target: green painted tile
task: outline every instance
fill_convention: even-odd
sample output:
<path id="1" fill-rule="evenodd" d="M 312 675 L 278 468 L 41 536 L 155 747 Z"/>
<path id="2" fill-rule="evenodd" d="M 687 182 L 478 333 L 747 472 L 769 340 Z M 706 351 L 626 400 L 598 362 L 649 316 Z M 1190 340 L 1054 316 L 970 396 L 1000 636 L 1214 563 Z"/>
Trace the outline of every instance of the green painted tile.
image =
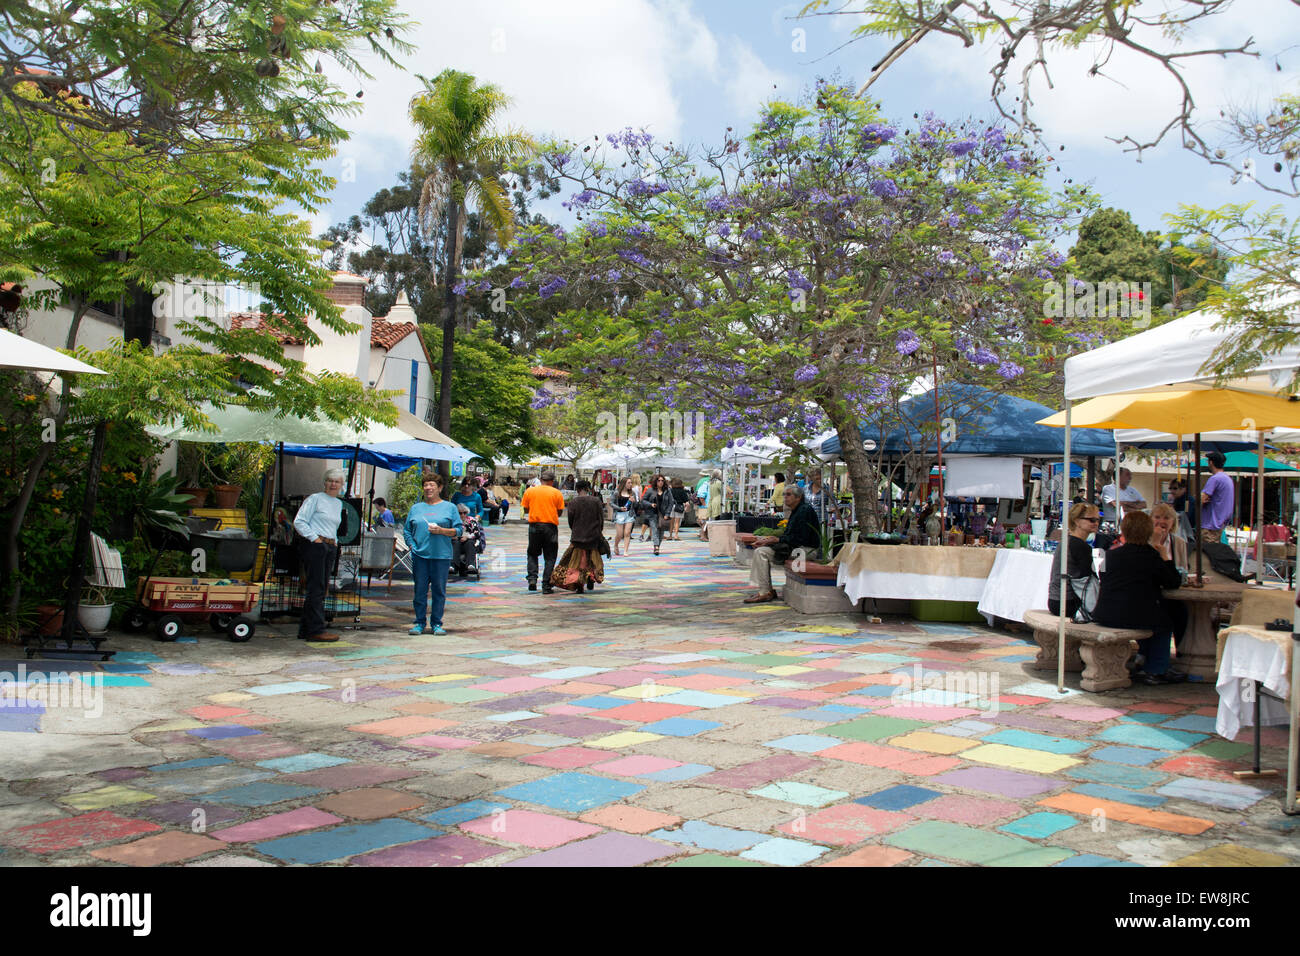
<path id="1" fill-rule="evenodd" d="M 942 821 L 927 821 L 885 837 L 883 843 L 927 856 L 958 860 L 979 865 L 1010 866 L 1050 866 L 1073 855 L 1073 851 L 1057 847 L 1039 846 L 1018 838 Z"/>
<path id="2" fill-rule="evenodd" d="M 690 856 L 667 865 L 671 867 L 745 867 L 764 866 L 765 864 L 755 861 L 712 853 L 706 853 Z"/>
<path id="3" fill-rule="evenodd" d="M 872 742 L 931 726 L 930 722 L 891 717 L 875 716 L 862 718 L 842 724 L 823 728 L 822 732 L 828 735 L 844 738 Z"/>
<path id="4" fill-rule="evenodd" d="M 750 654 L 732 658 L 736 663 L 749 664 L 760 667 L 767 667 L 785 665 L 795 663 L 796 659 L 789 656 L 770 654 Z"/>
<path id="5" fill-rule="evenodd" d="M 1253 753 L 1253 745 L 1246 743 L 1240 743 L 1219 739 L 1209 740 L 1193 749 L 1190 753 L 1223 760 L 1230 760 Z"/>
<path id="6" fill-rule="evenodd" d="M 415 695 L 446 703 L 472 703 L 502 697 L 502 693 L 465 687 L 451 687 L 424 691 L 415 691 Z"/>

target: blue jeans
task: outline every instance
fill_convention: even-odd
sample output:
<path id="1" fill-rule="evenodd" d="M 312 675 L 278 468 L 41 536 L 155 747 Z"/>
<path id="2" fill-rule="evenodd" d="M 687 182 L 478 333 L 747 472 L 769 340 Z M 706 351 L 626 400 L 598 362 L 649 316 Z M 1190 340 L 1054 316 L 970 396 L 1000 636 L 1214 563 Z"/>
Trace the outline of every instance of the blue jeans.
<path id="1" fill-rule="evenodd" d="M 442 626 L 446 595 L 446 585 L 451 559 L 437 559 L 423 558 L 417 555 L 412 558 L 415 587 L 414 601 L 415 623 L 422 627 L 426 626 L 429 588 L 432 588 L 432 622 L 434 626 Z"/>
<path id="2" fill-rule="evenodd" d="M 1138 641 L 1139 651 L 1145 656 L 1145 663 L 1143 669 L 1146 673 L 1154 675 L 1164 675 L 1169 669 L 1171 657 L 1170 648 L 1172 633 L 1165 629 L 1158 629 L 1152 638 Z"/>

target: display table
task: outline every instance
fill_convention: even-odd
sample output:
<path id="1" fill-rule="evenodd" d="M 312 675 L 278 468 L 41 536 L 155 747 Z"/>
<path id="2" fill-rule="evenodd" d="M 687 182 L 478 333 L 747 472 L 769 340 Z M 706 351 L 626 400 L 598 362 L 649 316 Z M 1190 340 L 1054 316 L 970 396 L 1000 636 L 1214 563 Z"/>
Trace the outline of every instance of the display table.
<path id="1" fill-rule="evenodd" d="M 995 548 L 849 544 L 839 551 L 837 582 L 855 604 L 863 598 L 953 601 L 975 603 L 980 602 L 999 550 Z"/>
<path id="2" fill-rule="evenodd" d="M 978 605 L 978 610 L 992 626 L 994 617 L 1023 623 L 1025 614 L 1028 610 L 1047 608 L 1053 554 L 1016 549 L 998 549 Z"/>
<path id="3" fill-rule="evenodd" d="M 1254 681 L 1269 693 L 1259 695 L 1260 721 L 1263 725 L 1287 724 L 1290 718 L 1285 702 L 1289 697 L 1289 659 L 1291 651 L 1291 632 L 1267 631 L 1255 626 L 1233 626 L 1220 633 L 1222 655 L 1216 687 L 1219 697 L 1215 733 L 1229 740 L 1234 739 L 1242 726 L 1254 725 Z"/>

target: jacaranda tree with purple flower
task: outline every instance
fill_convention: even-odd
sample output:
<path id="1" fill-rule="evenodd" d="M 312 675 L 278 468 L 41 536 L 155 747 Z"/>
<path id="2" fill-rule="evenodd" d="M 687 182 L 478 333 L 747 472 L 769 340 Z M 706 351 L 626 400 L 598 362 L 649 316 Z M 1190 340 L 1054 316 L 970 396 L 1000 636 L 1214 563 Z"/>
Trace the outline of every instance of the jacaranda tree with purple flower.
<path id="1" fill-rule="evenodd" d="M 859 433 L 860 424 L 888 419 L 906 387 L 938 365 L 941 378 L 1033 393 L 1051 373 L 1043 358 L 1066 330 L 1039 320 L 1043 271 L 1052 268 L 1052 241 L 1087 202 L 1082 189 L 1054 197 L 1042 183 L 1042 158 L 1002 129 L 925 117 L 897 125 L 845 88 L 822 81 L 805 102 L 767 104 L 747 140 L 728 133 L 721 147 L 695 155 L 630 130 L 594 144 L 555 144 L 546 151 L 568 157 L 549 171 L 570 193 L 580 224 L 565 237 L 537 230 L 515 248 L 509 268 L 525 280 L 512 301 L 521 309 L 540 302 L 562 276 L 570 309 L 558 317 L 562 344 L 543 359 L 586 379 L 679 409 L 701 410 L 717 433 L 742 437 L 778 432 L 789 443 L 805 440 L 831 424 L 841 440 L 861 518 L 875 512 L 878 478 Z"/>

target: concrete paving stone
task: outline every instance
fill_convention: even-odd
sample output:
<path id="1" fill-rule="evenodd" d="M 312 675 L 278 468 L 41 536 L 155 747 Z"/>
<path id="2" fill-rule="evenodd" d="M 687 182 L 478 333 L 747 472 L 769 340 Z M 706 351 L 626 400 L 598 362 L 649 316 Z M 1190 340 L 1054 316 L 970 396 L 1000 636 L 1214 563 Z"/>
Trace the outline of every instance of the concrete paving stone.
<path id="1" fill-rule="evenodd" d="M 296 786 L 272 782 L 258 782 L 203 794 L 203 800 L 245 807 L 261 807 L 289 800 L 295 800 L 309 797 L 321 792 L 319 788 Z"/>
<path id="2" fill-rule="evenodd" d="M 250 867 L 274 867 L 276 864 L 263 860 L 239 854 L 225 853 L 182 864 L 187 867 L 245 868 Z"/>
<path id="3" fill-rule="evenodd" d="M 425 798 L 408 792 L 384 788 L 362 788 L 336 793 L 317 801 L 317 807 L 329 813 L 360 820 L 374 820 L 417 810 L 425 804 Z"/>
<path id="4" fill-rule="evenodd" d="M 769 839 L 762 833 L 740 830 L 719 826 L 699 820 L 688 820 L 675 829 L 659 829 L 648 835 L 654 839 L 677 845 L 727 852 L 737 852 L 748 849 Z"/>
<path id="5" fill-rule="evenodd" d="M 925 821 L 884 837 L 886 844 L 920 854 L 981 865 L 1004 866 L 1050 866 L 1072 855 L 1071 851 L 1059 848 L 1038 846 L 1017 837 L 995 833 L 953 823 L 938 821 Z"/>
<path id="6" fill-rule="evenodd" d="M 134 866 L 154 866 L 177 864 L 225 847 L 225 843 L 194 833 L 166 832 L 116 846 L 92 850 L 91 855 L 103 860 Z"/>

